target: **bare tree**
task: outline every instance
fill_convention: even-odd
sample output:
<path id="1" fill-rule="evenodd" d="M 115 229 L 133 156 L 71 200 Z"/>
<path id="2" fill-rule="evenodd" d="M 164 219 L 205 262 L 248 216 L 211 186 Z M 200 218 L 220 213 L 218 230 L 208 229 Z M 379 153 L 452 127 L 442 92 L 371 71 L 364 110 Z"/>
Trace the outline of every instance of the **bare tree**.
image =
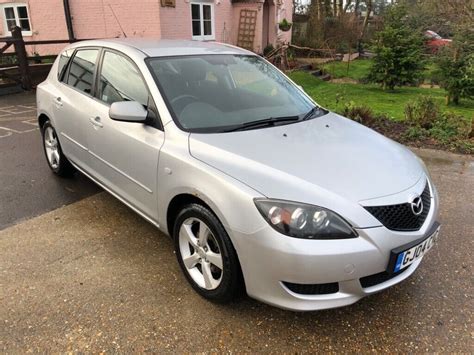
<path id="1" fill-rule="evenodd" d="M 352 3 L 352 0 L 347 0 L 343 10 L 344 13 L 346 13 Z"/>
<path id="2" fill-rule="evenodd" d="M 360 1 L 361 0 L 355 0 L 354 7 L 354 12 L 355 16 L 358 16 Z"/>
<path id="3" fill-rule="evenodd" d="M 340 17 L 342 16 L 343 12 L 343 0 L 337 0 L 337 16 Z"/>
<path id="4" fill-rule="evenodd" d="M 369 20 L 372 10 L 373 4 L 372 0 L 365 0 L 366 6 L 366 13 L 363 24 L 362 29 L 360 34 L 360 38 L 361 40 L 364 36 L 368 26 Z"/>
<path id="5" fill-rule="evenodd" d="M 318 20 L 321 20 L 325 18 L 325 13 L 324 8 L 325 10 L 324 1 L 325 0 L 316 0 L 317 10 L 317 14 Z"/>

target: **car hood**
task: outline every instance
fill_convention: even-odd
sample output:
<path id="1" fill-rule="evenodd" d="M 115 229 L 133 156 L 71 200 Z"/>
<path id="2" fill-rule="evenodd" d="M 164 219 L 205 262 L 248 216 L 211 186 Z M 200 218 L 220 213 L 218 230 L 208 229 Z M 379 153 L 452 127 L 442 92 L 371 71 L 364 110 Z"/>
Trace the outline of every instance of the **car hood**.
<path id="1" fill-rule="evenodd" d="M 329 113 L 321 117 L 306 121 L 282 126 L 228 133 L 206 134 L 190 134 L 189 143 L 191 155 L 213 167 L 237 179 L 268 197 L 316 203 L 308 200 L 314 190 L 321 194 L 341 197 L 355 202 L 394 194 L 407 189 L 415 184 L 423 173 L 423 168 L 416 157 L 411 151 L 362 125 L 333 113 Z"/>

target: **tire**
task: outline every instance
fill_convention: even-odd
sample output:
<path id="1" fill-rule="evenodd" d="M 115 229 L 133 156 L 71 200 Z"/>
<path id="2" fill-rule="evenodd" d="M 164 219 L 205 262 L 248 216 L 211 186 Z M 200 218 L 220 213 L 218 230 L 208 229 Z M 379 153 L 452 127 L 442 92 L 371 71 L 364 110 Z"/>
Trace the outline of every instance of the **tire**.
<path id="1" fill-rule="evenodd" d="M 238 257 L 227 233 L 217 217 L 207 207 L 194 203 L 183 208 L 176 218 L 173 230 L 173 235 L 176 253 L 179 264 L 188 281 L 197 293 L 209 300 L 220 303 L 227 303 L 241 296 L 243 291 L 243 279 Z M 221 262 L 217 259 L 220 254 Z"/>
<path id="2" fill-rule="evenodd" d="M 63 153 L 55 130 L 50 121 L 46 121 L 41 129 L 43 144 L 43 148 L 48 165 L 53 172 L 57 175 L 61 177 L 70 177 L 75 173 L 75 168 L 71 164 Z"/>

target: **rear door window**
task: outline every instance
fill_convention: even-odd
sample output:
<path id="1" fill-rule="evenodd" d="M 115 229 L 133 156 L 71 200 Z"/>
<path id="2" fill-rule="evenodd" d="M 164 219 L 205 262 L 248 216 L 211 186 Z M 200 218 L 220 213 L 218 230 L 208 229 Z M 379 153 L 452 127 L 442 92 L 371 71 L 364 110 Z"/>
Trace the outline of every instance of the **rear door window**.
<path id="1" fill-rule="evenodd" d="M 93 85 L 94 73 L 96 66 L 97 59 L 99 51 L 98 49 L 81 49 L 76 52 L 73 58 L 70 67 L 66 83 L 71 86 L 91 96 Z"/>

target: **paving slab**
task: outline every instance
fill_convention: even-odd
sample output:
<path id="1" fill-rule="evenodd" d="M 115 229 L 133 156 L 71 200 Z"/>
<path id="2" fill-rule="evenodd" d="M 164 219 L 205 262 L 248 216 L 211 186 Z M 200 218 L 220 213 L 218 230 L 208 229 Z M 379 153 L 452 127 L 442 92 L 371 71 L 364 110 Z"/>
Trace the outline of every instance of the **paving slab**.
<path id="1" fill-rule="evenodd" d="M 246 298 L 229 305 L 216 305 L 201 298 L 188 285 L 176 262 L 171 240 L 108 194 L 104 192 L 0 231 L 0 351 L 8 353 L 41 352 L 142 352 L 147 351 L 164 353 L 199 352 L 287 352 L 338 352 L 381 351 L 393 353 L 428 352 L 454 352 L 471 353 L 474 348 L 473 309 L 473 260 L 472 255 L 474 235 L 474 160 L 469 157 L 431 151 L 417 151 L 427 162 L 441 197 L 441 235 L 438 243 L 429 253 L 413 276 L 401 284 L 345 308 L 306 313 L 283 311 Z"/>

